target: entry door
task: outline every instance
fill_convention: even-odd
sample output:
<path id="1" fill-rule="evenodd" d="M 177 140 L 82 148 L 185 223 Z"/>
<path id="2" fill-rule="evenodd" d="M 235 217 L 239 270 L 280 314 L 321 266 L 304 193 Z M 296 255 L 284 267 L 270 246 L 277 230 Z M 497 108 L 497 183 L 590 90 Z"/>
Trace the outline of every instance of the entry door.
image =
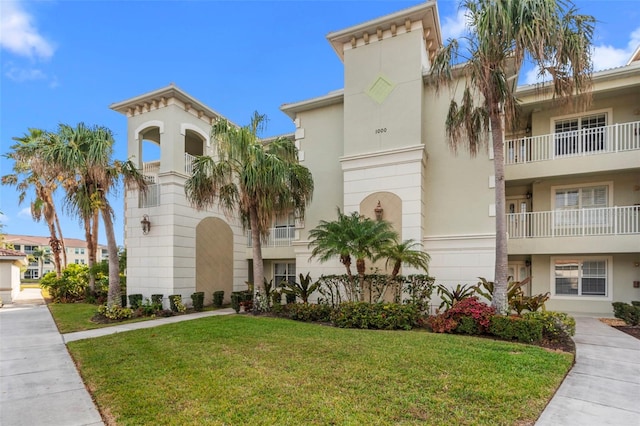
<path id="1" fill-rule="evenodd" d="M 508 217 L 508 233 L 511 238 L 523 238 L 529 236 L 529 215 L 525 214 L 530 212 L 529 201 L 525 196 L 509 198 L 506 201 Z"/>
<path id="2" fill-rule="evenodd" d="M 516 281 L 520 282 L 529 277 L 529 267 L 526 266 L 525 262 L 508 262 L 508 276 L 512 277 L 512 281 Z M 521 287 L 525 295 L 531 295 L 531 281 L 529 283 Z"/>

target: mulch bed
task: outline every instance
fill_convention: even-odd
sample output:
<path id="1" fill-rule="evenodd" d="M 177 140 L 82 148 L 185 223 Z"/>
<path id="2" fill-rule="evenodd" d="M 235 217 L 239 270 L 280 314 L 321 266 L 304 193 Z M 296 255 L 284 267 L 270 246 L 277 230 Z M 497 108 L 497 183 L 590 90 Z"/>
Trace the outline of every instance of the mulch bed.
<path id="1" fill-rule="evenodd" d="M 621 331 L 635 338 L 640 340 L 640 326 L 632 326 L 628 325 L 623 321 L 619 319 L 604 318 L 600 318 L 600 321 Z"/>

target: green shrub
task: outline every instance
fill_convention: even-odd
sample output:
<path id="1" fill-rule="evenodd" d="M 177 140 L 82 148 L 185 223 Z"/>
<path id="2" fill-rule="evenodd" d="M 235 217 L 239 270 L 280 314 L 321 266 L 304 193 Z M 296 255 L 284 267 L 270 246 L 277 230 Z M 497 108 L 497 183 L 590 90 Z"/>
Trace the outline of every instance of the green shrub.
<path id="1" fill-rule="evenodd" d="M 163 309 L 161 304 L 154 303 L 147 298 L 144 302 L 139 305 L 135 311 L 138 316 L 151 316 L 155 315 L 159 311 Z"/>
<path id="2" fill-rule="evenodd" d="M 214 291 L 213 294 L 213 306 L 217 308 L 218 308 L 222 307 L 224 298 L 224 291 Z"/>
<path id="3" fill-rule="evenodd" d="M 98 314 L 99 314 L 111 320 L 122 320 L 126 319 L 131 318 L 133 314 L 133 310 L 125 307 L 121 307 L 116 305 L 109 307 L 106 305 L 101 305 L 98 309 Z"/>
<path id="4" fill-rule="evenodd" d="M 296 295 L 294 294 L 285 294 L 285 300 L 286 304 L 295 304 L 296 302 Z"/>
<path id="5" fill-rule="evenodd" d="M 293 320 L 309 322 L 330 322 L 333 311 L 331 306 L 324 304 L 303 304 L 294 303 L 284 306 L 280 315 L 282 315 Z"/>
<path id="6" fill-rule="evenodd" d="M 437 286 L 437 292 L 440 297 L 442 301 L 439 307 L 441 310 L 444 306 L 445 309 L 449 309 L 456 303 L 472 296 L 476 291 L 476 286 L 471 286 L 467 284 L 463 285 L 459 284 L 454 288 L 450 289 L 442 284 Z"/>
<path id="7" fill-rule="evenodd" d="M 132 310 L 135 310 L 141 306 L 143 298 L 143 294 L 130 294 L 129 296 L 128 294 L 129 304 Z"/>
<path id="8" fill-rule="evenodd" d="M 523 315 L 523 319 L 532 319 L 540 321 L 542 324 L 543 337 L 548 340 L 561 340 L 575 334 L 575 322 L 574 318 L 562 312 L 544 311 L 538 311 L 536 312 L 528 312 Z"/>
<path id="9" fill-rule="evenodd" d="M 632 304 L 628 304 L 623 302 L 613 302 L 612 304 L 614 312 L 614 316 L 624 321 L 628 324 L 633 326 L 640 325 L 640 306 L 636 306 Z"/>
<path id="10" fill-rule="evenodd" d="M 191 295 L 191 297 L 192 301 L 194 310 L 198 312 L 202 311 L 204 306 L 204 292 L 196 292 Z"/>
<path id="11" fill-rule="evenodd" d="M 415 305 L 420 312 L 428 312 L 432 294 L 433 293 L 435 278 L 422 274 L 414 274 L 416 275 L 398 276 L 397 279 L 400 283 L 402 296 L 404 296 L 403 303 Z M 396 294 L 396 300 L 398 303 L 401 296 L 400 294 Z"/>
<path id="12" fill-rule="evenodd" d="M 509 316 L 494 315 L 491 319 L 491 323 L 489 329 L 490 333 L 502 339 L 509 340 L 515 340 L 524 343 L 533 343 L 542 340 L 543 334 L 543 322 L 537 319 Z"/>
<path id="13" fill-rule="evenodd" d="M 184 306 L 182 302 L 181 295 L 177 294 L 169 296 L 170 308 L 172 312 L 177 312 L 181 313 L 186 311 L 186 307 Z"/>
<path id="14" fill-rule="evenodd" d="M 55 272 L 50 272 L 44 275 L 40 283 L 41 286 L 47 290 L 55 302 L 68 303 L 72 303 L 84 299 L 88 285 L 88 268 L 86 265 L 70 264 L 63 270 L 60 278 L 57 277 Z"/>
<path id="15" fill-rule="evenodd" d="M 245 309 L 251 305 L 250 303 L 253 298 L 252 294 L 250 290 L 244 291 L 237 291 L 231 293 L 231 307 L 239 314 L 241 304 Z"/>
<path id="16" fill-rule="evenodd" d="M 418 320 L 419 314 L 417 308 L 413 305 L 405 305 L 394 303 L 379 303 L 371 304 L 364 302 L 344 302 L 333 313 L 332 320 L 335 325 L 342 328 L 381 329 L 391 330 L 396 329 L 403 329 L 408 330 L 414 327 Z"/>
<path id="17" fill-rule="evenodd" d="M 312 284 L 311 281 L 310 273 L 307 273 L 306 276 L 301 273 L 299 275 L 300 282 L 293 282 L 283 281 L 281 285 L 282 287 L 282 292 L 288 295 L 293 295 L 295 302 L 295 298 L 298 297 L 306 304 L 310 295 L 318 289 L 320 285 L 319 281 Z"/>
<path id="18" fill-rule="evenodd" d="M 274 290 L 271 294 L 271 302 L 272 308 L 278 306 L 280 306 L 282 303 L 282 293 L 279 291 Z"/>
<path id="19" fill-rule="evenodd" d="M 631 301 L 631 303 L 633 306 L 640 307 L 640 301 Z"/>
<path id="20" fill-rule="evenodd" d="M 151 296 L 151 300 L 154 305 L 159 305 L 161 308 L 163 305 L 163 294 L 152 294 Z"/>

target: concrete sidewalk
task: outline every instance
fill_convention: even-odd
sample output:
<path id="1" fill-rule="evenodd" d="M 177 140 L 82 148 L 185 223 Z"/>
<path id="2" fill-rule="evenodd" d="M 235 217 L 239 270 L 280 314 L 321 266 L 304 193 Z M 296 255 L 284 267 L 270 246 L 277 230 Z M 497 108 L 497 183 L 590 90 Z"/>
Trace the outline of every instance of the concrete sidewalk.
<path id="1" fill-rule="evenodd" d="M 28 426 L 39 425 L 58 426 L 103 425 L 102 419 L 80 377 L 49 311 L 44 302 L 39 289 L 28 289 L 22 291 L 13 303 L 0 309 L 0 424 L 8 426 Z"/>
<path id="2" fill-rule="evenodd" d="M 546 408 L 541 415 L 536 424 L 540 426 L 597 426 L 604 425 L 633 426 L 640 425 L 640 341 L 603 323 L 596 318 L 576 317 L 576 334 L 574 338 L 576 345 L 576 360 L 575 364 Z"/>

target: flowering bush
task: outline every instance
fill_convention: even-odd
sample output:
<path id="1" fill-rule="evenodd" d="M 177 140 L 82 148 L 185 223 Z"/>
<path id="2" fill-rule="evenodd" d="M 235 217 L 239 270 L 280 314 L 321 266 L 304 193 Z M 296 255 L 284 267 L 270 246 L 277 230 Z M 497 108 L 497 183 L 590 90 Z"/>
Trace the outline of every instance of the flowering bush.
<path id="1" fill-rule="evenodd" d="M 181 295 L 170 295 L 169 298 L 171 311 L 180 313 L 184 313 L 186 311 L 186 307 L 185 306 L 182 302 Z"/>
<path id="2" fill-rule="evenodd" d="M 101 305 L 98 309 L 98 314 L 103 316 L 111 320 L 121 320 L 131 318 L 133 314 L 132 310 L 128 308 L 115 305 L 109 307 L 106 305 Z"/>
<path id="3" fill-rule="evenodd" d="M 427 321 L 428 326 L 435 332 L 443 333 L 456 332 L 466 334 L 483 334 L 487 332 L 491 323 L 491 318 L 495 313 L 495 308 L 489 306 L 484 303 L 479 301 L 477 297 L 471 296 L 456 302 L 446 311 L 437 315 L 429 317 Z"/>

